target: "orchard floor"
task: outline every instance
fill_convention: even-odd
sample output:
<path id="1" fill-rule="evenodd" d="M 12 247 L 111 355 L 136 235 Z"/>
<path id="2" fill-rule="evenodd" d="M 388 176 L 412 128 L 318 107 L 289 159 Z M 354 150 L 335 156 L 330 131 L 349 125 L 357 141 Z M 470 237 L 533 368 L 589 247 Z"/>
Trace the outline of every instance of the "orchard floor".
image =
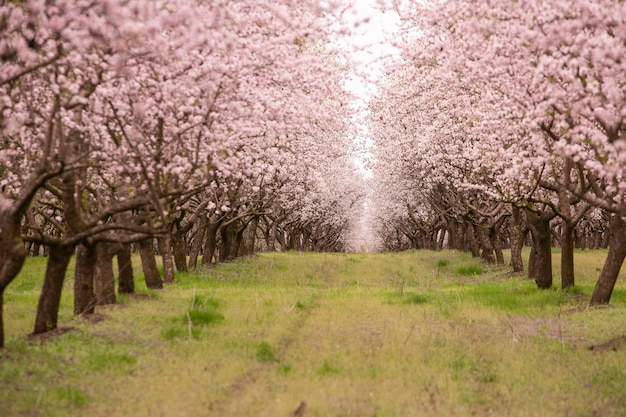
<path id="1" fill-rule="evenodd" d="M 45 265 L 44 259 L 29 259 L 22 275 L 8 288 L 4 301 L 7 345 L 0 353 L 0 416 L 321 416 L 626 416 L 626 275 L 623 271 L 609 307 L 586 307 L 607 251 L 576 252 L 577 286 L 571 291 L 558 290 L 558 250 L 554 255 L 556 288 L 542 291 L 523 276 L 509 274 L 509 267 L 489 267 L 463 253 L 414 251 L 399 254 L 340 254 L 280 253 L 265 254 L 189 274 L 179 274 L 175 283 L 158 292 L 145 289 L 137 273 L 137 295 L 119 297 L 117 305 L 98 308 L 97 314 L 87 319 L 72 316 L 71 277 L 67 281 L 59 321 L 60 329 L 45 337 L 29 338 Z"/>

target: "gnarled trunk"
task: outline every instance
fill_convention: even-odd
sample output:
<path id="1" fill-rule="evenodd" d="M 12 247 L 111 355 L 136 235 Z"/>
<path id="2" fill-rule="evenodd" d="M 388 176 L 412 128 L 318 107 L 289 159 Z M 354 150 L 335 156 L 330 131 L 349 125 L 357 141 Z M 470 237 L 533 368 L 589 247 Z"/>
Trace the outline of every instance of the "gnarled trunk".
<path id="1" fill-rule="evenodd" d="M 479 245 L 481 249 L 481 257 L 486 263 L 493 264 L 495 263 L 494 251 L 489 238 L 488 234 L 488 230 L 485 226 L 479 225 L 474 225 L 478 239 Z"/>
<path id="2" fill-rule="evenodd" d="M 465 250 L 467 250 L 471 253 L 473 257 L 480 257 L 480 251 L 479 246 L 476 239 L 476 233 L 473 225 L 468 222 L 464 222 L 465 230 L 465 234 L 464 232 L 465 242 Z"/>
<path id="3" fill-rule="evenodd" d="M 255 216 L 252 220 L 248 229 L 249 229 L 249 240 L 247 243 L 248 248 L 246 252 L 246 254 L 252 254 L 255 252 L 256 238 L 256 234 L 259 222 L 259 217 Z"/>
<path id="4" fill-rule="evenodd" d="M 528 224 L 532 235 L 532 248 L 535 257 L 534 262 L 534 269 L 529 268 L 529 277 L 533 278 L 537 284 L 538 288 L 543 289 L 551 288 L 553 280 L 551 250 L 551 231 L 549 223 L 551 219 L 538 215 L 533 212 L 529 212 L 527 216 L 528 220 Z"/>
<path id="5" fill-rule="evenodd" d="M 618 215 L 612 214 L 610 220 L 610 233 L 609 250 L 604 265 L 597 282 L 590 302 L 592 305 L 603 304 L 608 304 L 625 258 L 626 258 L 626 220 Z"/>
<path id="6" fill-rule="evenodd" d="M 233 242 L 231 251 L 231 255 L 233 259 L 239 257 L 245 250 L 242 251 L 243 238 L 245 230 L 246 230 L 247 224 L 244 224 L 240 229 L 236 231 Z"/>
<path id="7" fill-rule="evenodd" d="M 500 228 L 504 220 L 497 220 L 489 229 L 489 239 L 495 255 L 496 263 L 499 265 L 504 265 L 504 257 L 502 247 L 502 245 L 499 234 L 500 234 Z"/>
<path id="8" fill-rule="evenodd" d="M 206 231 L 208 227 L 209 221 L 207 217 L 203 215 L 201 217 L 190 249 L 188 265 L 189 268 L 196 268 L 197 264 L 198 257 L 203 246 Z"/>
<path id="9" fill-rule="evenodd" d="M 277 237 L 278 231 L 278 219 L 273 219 L 267 235 L 266 238 L 266 242 L 268 251 L 275 251 L 275 242 Z"/>
<path id="10" fill-rule="evenodd" d="M 138 242 L 138 248 L 145 280 L 147 288 L 154 289 L 159 289 L 163 288 L 163 283 L 158 270 L 154 252 L 153 242 L 152 238 Z"/>
<path id="11" fill-rule="evenodd" d="M 174 282 L 174 268 L 172 246 L 172 240 L 171 235 L 168 231 L 165 235 L 157 239 L 158 243 L 159 251 L 162 257 L 163 271 L 163 278 L 164 282 L 169 284 Z"/>
<path id="12" fill-rule="evenodd" d="M 38 304 L 34 329 L 33 334 L 39 334 L 57 328 L 58 314 L 63 284 L 68 264 L 74 252 L 74 246 L 59 246 L 50 247 L 44 280 Z"/>
<path id="13" fill-rule="evenodd" d="M 213 261 L 214 254 L 217 246 L 217 233 L 221 222 L 210 222 L 206 230 L 206 239 L 203 251 L 203 255 L 201 263 L 203 265 L 211 265 Z"/>
<path id="14" fill-rule="evenodd" d="M 172 233 L 172 251 L 174 259 L 174 264 L 177 272 L 187 272 L 187 246 L 185 240 L 185 234 L 178 230 Z"/>

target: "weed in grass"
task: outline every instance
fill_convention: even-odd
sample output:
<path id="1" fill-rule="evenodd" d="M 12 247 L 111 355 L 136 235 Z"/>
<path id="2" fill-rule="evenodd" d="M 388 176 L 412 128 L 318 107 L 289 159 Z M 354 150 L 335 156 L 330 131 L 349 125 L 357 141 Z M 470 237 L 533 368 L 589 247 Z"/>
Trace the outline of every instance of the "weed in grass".
<path id="1" fill-rule="evenodd" d="M 85 361 L 89 369 L 97 372 L 105 370 L 119 370 L 126 369 L 130 366 L 136 364 L 137 360 L 135 356 L 128 353 L 106 352 L 90 354 Z"/>
<path id="2" fill-rule="evenodd" d="M 288 266 L 281 264 L 276 264 L 273 266 L 276 271 L 286 271 L 288 270 Z"/>
<path id="3" fill-rule="evenodd" d="M 78 388 L 72 387 L 57 387 L 54 392 L 57 400 L 68 405 L 76 407 L 80 407 L 85 405 L 89 402 L 90 398 L 88 394 L 82 390 Z"/>
<path id="4" fill-rule="evenodd" d="M 497 378 L 497 374 L 495 372 L 491 371 L 486 371 L 481 374 L 479 378 L 479 382 L 484 383 L 490 383 L 495 382 Z"/>
<path id="5" fill-rule="evenodd" d="M 403 304 L 422 304 L 427 302 L 427 301 L 426 297 L 420 294 L 414 293 L 405 293 Z"/>
<path id="6" fill-rule="evenodd" d="M 167 340 L 171 340 L 190 337 L 197 340 L 200 339 L 201 329 L 197 327 L 192 327 L 191 329 L 179 327 L 171 327 L 164 330 L 161 334 L 162 338 Z"/>
<path id="7" fill-rule="evenodd" d="M 340 371 L 337 367 L 333 366 L 330 362 L 326 360 L 323 363 L 318 369 L 317 371 L 317 375 L 322 376 L 329 376 L 336 375 L 340 373 Z"/>
<path id="8" fill-rule="evenodd" d="M 144 295 L 153 300 L 157 300 L 161 299 L 161 292 L 160 294 L 158 290 L 148 289 L 147 289 L 137 293 L 139 295 Z"/>
<path id="9" fill-rule="evenodd" d="M 584 294 L 584 290 L 582 287 L 578 286 L 572 286 L 564 290 L 566 293 L 574 295 L 580 294 Z"/>
<path id="10" fill-rule="evenodd" d="M 483 274 L 483 268 L 477 265 L 467 265 L 465 266 L 461 266 L 457 268 L 456 268 L 455 272 L 459 275 L 466 276 L 470 276 L 479 275 Z"/>
<path id="11" fill-rule="evenodd" d="M 615 288 L 611 297 L 611 303 L 614 304 L 626 304 L 626 289 L 616 289 Z"/>
<path id="12" fill-rule="evenodd" d="M 306 308 L 305 304 L 301 303 L 303 302 L 297 301 L 295 305 L 296 308 L 300 310 L 305 310 Z"/>
<path id="13" fill-rule="evenodd" d="M 282 363 L 280 363 L 277 369 L 278 373 L 285 375 L 286 375 L 292 372 L 292 367 L 290 364 Z"/>
<path id="14" fill-rule="evenodd" d="M 259 362 L 267 363 L 270 362 L 277 362 L 277 358 L 275 356 L 273 348 L 266 342 L 261 342 L 258 346 L 256 352 L 256 357 Z"/>
<path id="15" fill-rule="evenodd" d="M 183 317 L 183 322 L 187 323 L 191 323 L 192 326 L 205 326 L 211 324 L 220 322 L 224 320 L 224 316 L 219 312 L 215 310 L 208 310 L 192 309 L 187 312 Z"/>
<path id="16" fill-rule="evenodd" d="M 428 302 L 425 296 L 417 293 L 411 292 L 405 292 L 401 293 L 397 292 L 390 292 L 386 294 L 387 304 L 393 305 L 402 304 L 412 305 L 417 304 L 422 304 Z"/>
<path id="17" fill-rule="evenodd" d="M 221 305 L 221 301 L 213 297 L 207 296 L 202 296 L 196 294 L 192 297 L 190 309 L 202 310 L 213 309 L 218 309 Z"/>
<path id="18" fill-rule="evenodd" d="M 187 323 L 190 326 L 207 326 L 207 325 L 220 322 L 224 320 L 224 316 L 217 309 L 222 304 L 219 300 L 212 297 L 200 296 L 194 293 L 190 304 L 190 308 L 183 316 L 183 321 Z"/>

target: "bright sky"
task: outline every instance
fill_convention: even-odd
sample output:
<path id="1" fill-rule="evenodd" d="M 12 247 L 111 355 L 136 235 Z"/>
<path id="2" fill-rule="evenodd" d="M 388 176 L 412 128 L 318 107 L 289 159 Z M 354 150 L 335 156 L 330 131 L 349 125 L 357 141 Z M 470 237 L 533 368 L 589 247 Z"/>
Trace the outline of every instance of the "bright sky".
<path id="1" fill-rule="evenodd" d="M 369 98 L 375 90 L 373 83 L 380 75 L 382 68 L 381 59 L 396 52 L 388 39 L 391 39 L 397 27 L 399 20 L 397 13 L 392 9 L 390 1 L 380 0 L 350 0 L 352 7 L 345 11 L 344 19 L 353 24 L 353 35 L 346 37 L 346 46 L 352 50 L 352 56 L 359 64 L 358 70 L 364 72 L 370 79 L 356 78 L 348 84 L 349 88 L 365 101 Z"/>
<path id="2" fill-rule="evenodd" d="M 343 18 L 351 27 L 353 33 L 340 41 L 343 47 L 349 50 L 352 57 L 357 62 L 356 74 L 347 83 L 347 88 L 359 98 L 354 104 L 358 110 L 357 119 L 366 117 L 368 101 L 376 91 L 375 81 L 381 76 L 383 67 L 382 59 L 396 52 L 390 42 L 399 22 L 399 16 L 391 7 L 391 0 L 343 0 L 352 5 L 344 11 Z M 365 160 L 369 157 L 369 150 L 373 143 L 362 120 L 356 122 L 360 128 L 355 141 L 363 144 L 362 155 L 355 155 L 355 163 L 366 178 L 371 178 L 372 174 L 366 166 Z"/>

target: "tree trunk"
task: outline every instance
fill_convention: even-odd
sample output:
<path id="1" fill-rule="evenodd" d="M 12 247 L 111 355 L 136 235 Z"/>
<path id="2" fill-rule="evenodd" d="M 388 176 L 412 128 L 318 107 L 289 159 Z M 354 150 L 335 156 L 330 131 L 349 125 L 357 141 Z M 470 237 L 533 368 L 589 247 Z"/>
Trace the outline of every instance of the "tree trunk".
<path id="1" fill-rule="evenodd" d="M 564 220 L 562 221 L 561 238 L 561 273 L 562 289 L 566 289 L 574 286 L 575 282 L 574 263 L 574 226 L 570 223 Z"/>
<path id="2" fill-rule="evenodd" d="M 478 244 L 476 240 L 476 233 L 474 227 L 471 223 L 465 222 L 465 235 L 467 247 L 471 253 L 473 257 L 480 257 L 480 252 Z"/>
<path id="3" fill-rule="evenodd" d="M 617 214 L 612 214 L 610 220 L 610 237 L 609 250 L 604 265 L 594 289 L 590 305 L 608 304 L 609 302 L 622 266 L 626 257 L 626 221 Z"/>
<path id="4" fill-rule="evenodd" d="M 439 231 L 438 230 L 437 237 L 436 250 L 439 251 L 443 250 L 444 246 L 445 237 L 446 233 L 446 229 L 442 227 Z"/>
<path id="5" fill-rule="evenodd" d="M 27 255 L 24 243 L 21 238 L 20 223 L 19 219 L 13 212 L 8 209 L 2 209 L 0 212 L 0 242 L 0 348 L 4 347 L 3 294 L 7 287 L 15 278 L 19 273 L 25 261 Z"/>
<path id="6" fill-rule="evenodd" d="M 205 215 L 200 216 L 200 220 L 192 243 L 189 256 L 188 267 L 196 269 L 198 257 L 203 246 L 205 234 L 208 228 L 209 220 Z"/>
<path id="7" fill-rule="evenodd" d="M 187 246 L 185 240 L 185 234 L 178 230 L 172 233 L 172 250 L 176 271 L 181 272 L 188 272 L 187 263 Z"/>
<path id="8" fill-rule="evenodd" d="M 494 252 L 495 256 L 496 263 L 499 265 L 504 265 L 504 257 L 502 249 L 502 246 L 499 235 L 500 226 L 502 221 L 498 221 L 498 222 L 489 228 L 489 233 L 488 237 Z"/>
<path id="9" fill-rule="evenodd" d="M 275 243 L 278 231 L 278 219 L 274 219 L 271 224 L 270 229 L 268 232 L 266 241 L 267 243 L 267 250 L 270 251 L 275 251 Z"/>
<path id="10" fill-rule="evenodd" d="M 449 233 L 448 244 L 448 249 L 459 249 L 459 243 L 460 239 L 458 237 L 458 226 L 456 221 L 452 218 L 447 216 L 443 218 L 447 225 L 447 229 Z"/>
<path id="11" fill-rule="evenodd" d="M 158 270 L 153 247 L 153 241 L 151 238 L 142 241 L 138 243 L 138 247 L 145 280 L 147 288 L 154 289 L 159 289 L 163 288 L 163 283 Z"/>
<path id="12" fill-rule="evenodd" d="M 131 248 L 130 244 L 121 244 L 116 254 L 118 267 L 118 289 L 119 293 L 134 293 L 135 289 L 134 282 L 134 277 L 132 263 Z"/>
<path id="13" fill-rule="evenodd" d="M 531 238 L 530 245 L 530 250 L 528 264 L 528 273 L 527 275 L 529 279 L 535 280 L 538 275 L 537 270 L 537 249 Z M 531 235 L 532 237 L 532 232 Z"/>
<path id="14" fill-rule="evenodd" d="M 310 245 L 311 230 L 309 229 L 305 229 L 305 231 L 303 233 L 303 251 L 307 251 L 310 250 L 311 244 Z M 359 248 L 359 250 L 363 250 L 365 248 Z"/>
<path id="15" fill-rule="evenodd" d="M 100 242 L 96 244 L 96 261 L 94 271 L 94 279 L 96 299 L 96 305 L 102 305 L 115 304 L 116 300 L 113 262 L 113 258 L 117 250 L 117 244 L 106 242 Z"/>
<path id="16" fill-rule="evenodd" d="M 495 259 L 493 249 L 490 242 L 488 235 L 488 229 L 481 225 L 476 225 L 475 228 L 481 250 L 481 259 L 490 264 L 495 264 Z"/>
<path id="17" fill-rule="evenodd" d="M 282 252 L 286 251 L 285 233 L 282 230 L 277 227 L 276 230 L 276 239 L 278 242 L 280 246 L 280 251 Z"/>
<path id="18" fill-rule="evenodd" d="M 529 211 L 527 218 L 533 239 L 533 249 L 535 252 L 535 273 L 533 277 L 539 289 L 544 289 L 551 288 L 553 280 L 551 252 L 551 231 L 548 219 Z"/>
<path id="19" fill-rule="evenodd" d="M 94 245 L 88 245 L 81 244 L 77 246 L 76 254 L 76 258 L 74 276 L 74 314 L 78 315 L 87 314 L 93 314 L 95 310 L 96 301 L 94 289 L 94 269 L 96 261 L 96 250 Z"/>
<path id="20" fill-rule="evenodd" d="M 170 284 L 174 282 L 174 268 L 172 248 L 172 240 L 171 235 L 168 230 L 165 236 L 157 238 L 158 243 L 159 251 L 162 257 L 163 273 L 163 277 L 164 283 Z"/>
<path id="21" fill-rule="evenodd" d="M 39 334 L 57 328 L 58 313 L 64 280 L 68 264 L 74 252 L 74 246 L 58 246 L 49 248 L 49 253 L 43 285 L 39 299 L 36 316 L 35 324 L 33 334 Z"/>
<path id="22" fill-rule="evenodd" d="M 510 221 L 509 231 L 511 242 L 511 264 L 514 272 L 522 272 L 524 268 L 522 253 L 524 242 L 524 235 L 522 223 L 521 212 L 519 208 L 513 206 L 513 215 Z"/>
<path id="23" fill-rule="evenodd" d="M 217 246 L 217 233 L 219 228 L 220 222 L 215 222 L 217 223 L 210 222 L 206 230 L 206 238 L 205 245 L 203 250 L 202 265 L 212 265 L 213 261 L 214 254 Z"/>
<path id="24" fill-rule="evenodd" d="M 231 231 L 230 233 L 231 226 L 226 226 L 220 230 L 220 234 L 221 240 L 219 248 L 219 262 L 224 262 L 230 258 L 231 248 Z"/>
<path id="25" fill-rule="evenodd" d="M 234 259 L 239 257 L 240 256 L 240 252 L 243 253 L 242 248 L 243 238 L 245 230 L 246 230 L 247 224 L 240 229 L 236 231 L 233 242 L 231 252 L 232 250 L 232 258 Z"/>
<path id="26" fill-rule="evenodd" d="M 250 238 L 248 243 L 248 247 L 247 254 L 255 254 L 256 234 L 259 222 L 259 217 L 255 216 L 252 220 L 249 227 L 250 233 Z"/>

